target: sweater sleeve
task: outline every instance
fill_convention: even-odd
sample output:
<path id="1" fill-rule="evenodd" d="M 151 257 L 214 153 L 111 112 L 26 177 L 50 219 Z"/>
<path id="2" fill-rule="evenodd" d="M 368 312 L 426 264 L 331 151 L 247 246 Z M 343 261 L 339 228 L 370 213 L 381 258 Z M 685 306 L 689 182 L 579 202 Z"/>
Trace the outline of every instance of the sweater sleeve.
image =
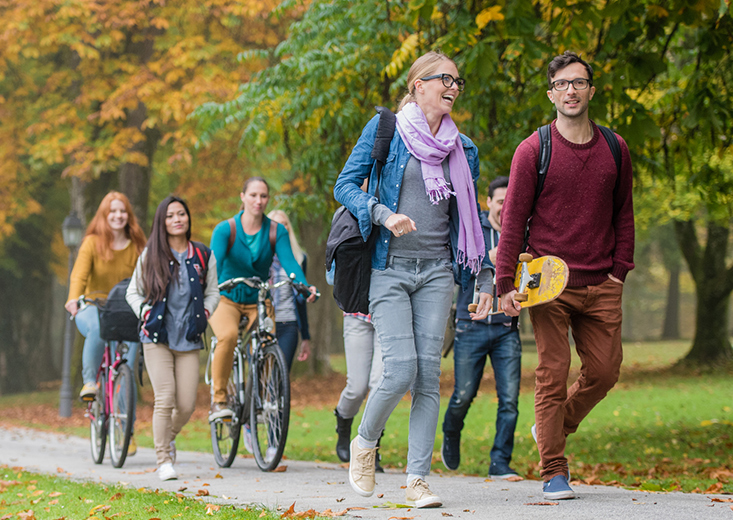
<path id="1" fill-rule="evenodd" d="M 627 145 L 623 139 L 617 135 L 622 151 L 622 163 L 618 189 L 614 196 L 614 206 L 613 223 L 615 234 L 615 244 L 611 274 L 624 282 L 628 272 L 634 268 L 633 258 L 635 243 L 634 217 L 632 196 L 633 180 L 633 173 L 630 155 Z"/>
<path id="2" fill-rule="evenodd" d="M 209 259 L 207 269 L 206 282 L 206 286 L 204 294 L 204 307 L 210 317 L 218 305 L 220 300 L 220 293 L 218 287 L 217 264 L 216 256 L 212 254 Z"/>
<path id="3" fill-rule="evenodd" d="M 95 237 L 89 234 L 83 241 L 80 248 L 70 276 L 70 282 L 69 293 L 67 301 L 76 300 L 85 292 L 89 277 L 93 268 L 95 252 Z"/>
<path id="4" fill-rule="evenodd" d="M 136 266 L 126 292 L 126 301 L 139 319 L 143 318 L 148 310 L 150 310 L 151 306 L 145 303 L 145 297 L 142 280 L 143 263 L 147 251 L 147 247 L 141 254 L 137 261 Z"/>
<path id="5" fill-rule="evenodd" d="M 497 296 L 505 294 L 515 289 L 514 284 L 514 274 L 517 261 L 523 245 L 525 228 L 532 208 L 537 181 L 537 160 L 539 145 L 539 140 L 536 132 L 520 144 L 514 154 L 510 171 L 510 178 L 504 203 L 501 214 L 501 234 L 497 252 Z"/>

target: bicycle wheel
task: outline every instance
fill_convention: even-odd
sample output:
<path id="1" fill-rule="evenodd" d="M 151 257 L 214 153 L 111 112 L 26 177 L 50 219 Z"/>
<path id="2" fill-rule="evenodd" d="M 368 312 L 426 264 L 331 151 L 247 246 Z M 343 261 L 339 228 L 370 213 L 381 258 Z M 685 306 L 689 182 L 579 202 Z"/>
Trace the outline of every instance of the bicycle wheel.
<path id="1" fill-rule="evenodd" d="M 219 467 L 230 467 L 236 456 L 241 432 L 242 420 L 244 416 L 242 402 L 244 395 L 242 380 L 243 360 L 240 351 L 235 351 L 233 366 L 227 387 L 227 391 L 229 398 L 229 405 L 233 413 L 231 418 L 219 418 L 210 422 L 211 439 L 215 459 Z"/>
<path id="2" fill-rule="evenodd" d="M 261 470 L 270 471 L 276 468 L 280 461 L 285 447 L 288 432 L 290 408 L 290 390 L 288 370 L 282 353 L 276 342 L 266 346 L 253 361 L 254 365 L 252 372 L 252 393 L 250 407 L 250 421 L 253 449 L 256 461 Z"/>
<path id="3" fill-rule="evenodd" d="M 90 420 L 90 430 L 91 452 L 93 460 L 96 464 L 101 464 L 104 458 L 107 434 L 107 417 L 105 409 L 106 395 L 106 374 L 103 372 L 99 374 L 96 382 L 98 387 L 96 399 L 89 404 L 87 413 Z"/>
<path id="4" fill-rule="evenodd" d="M 131 368 L 126 363 L 122 363 L 118 368 L 114 381 L 109 422 L 110 457 L 114 467 L 119 468 L 124 464 L 127 454 L 133 427 L 133 422 L 135 414 L 134 386 L 135 382 Z"/>

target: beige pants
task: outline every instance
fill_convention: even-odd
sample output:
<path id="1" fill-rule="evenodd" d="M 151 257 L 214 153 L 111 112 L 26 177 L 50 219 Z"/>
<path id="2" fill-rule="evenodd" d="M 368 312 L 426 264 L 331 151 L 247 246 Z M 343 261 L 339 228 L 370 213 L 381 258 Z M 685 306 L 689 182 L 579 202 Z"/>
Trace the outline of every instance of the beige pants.
<path id="1" fill-rule="evenodd" d="M 146 368 L 154 391 L 153 433 L 157 464 L 171 463 L 170 444 L 188 421 L 194 411 L 199 375 L 199 350 L 184 352 L 173 351 L 165 344 L 143 343 Z"/>
<path id="2" fill-rule="evenodd" d="M 241 316 L 247 315 L 249 320 L 248 325 L 248 330 L 257 324 L 257 304 L 239 304 L 223 296 L 213 315 L 209 318 L 209 323 L 217 339 L 216 348 L 212 363 L 212 373 L 214 394 L 213 401 L 217 403 L 227 403 L 227 382 L 231 373 L 233 358 L 238 336 L 238 329 Z M 271 301 L 267 299 L 266 304 L 267 315 L 274 319 L 274 313 Z M 274 327 L 272 333 L 275 333 Z"/>

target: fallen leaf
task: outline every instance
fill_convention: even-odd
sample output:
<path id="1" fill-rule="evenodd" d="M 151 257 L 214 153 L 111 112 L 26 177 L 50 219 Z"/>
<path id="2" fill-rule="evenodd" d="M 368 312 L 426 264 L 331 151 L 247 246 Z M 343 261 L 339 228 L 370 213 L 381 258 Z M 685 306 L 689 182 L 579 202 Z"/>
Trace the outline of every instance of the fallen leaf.
<path id="1" fill-rule="evenodd" d="M 115 494 L 108 500 L 112 501 L 121 499 L 125 495 L 119 492 Z"/>
<path id="2" fill-rule="evenodd" d="M 64 473 L 64 472 L 63 468 L 59 467 L 57 467 L 57 473 Z"/>
<path id="3" fill-rule="evenodd" d="M 222 479 L 224 478 L 221 474 L 217 473 L 214 478 L 218 479 Z"/>
<path id="4" fill-rule="evenodd" d="M 205 489 L 199 489 L 201 490 L 197 490 L 196 495 L 197 496 L 209 496 L 209 491 Z"/>
<path id="5" fill-rule="evenodd" d="M 318 514 L 320 515 L 318 516 L 331 517 L 337 517 L 344 516 L 348 513 L 348 509 L 338 512 L 333 512 L 330 508 Z"/>
<path id="6" fill-rule="evenodd" d="M 294 512 L 294 510 L 295 502 L 293 502 L 287 511 L 281 515 L 281 518 L 289 518 Z"/>
<path id="7" fill-rule="evenodd" d="M 58 499 L 54 499 L 49 502 L 49 505 L 55 505 L 59 503 L 59 500 Z"/>
<path id="8" fill-rule="evenodd" d="M 381 498 L 380 499 L 384 497 L 384 494 L 379 494 L 378 493 L 377 498 Z"/>
<path id="9" fill-rule="evenodd" d="M 523 505 L 536 506 L 555 506 L 560 504 L 557 502 L 534 502 L 532 503 L 526 503 Z"/>
<path id="10" fill-rule="evenodd" d="M 21 519 L 24 520 L 37 520 L 34 514 L 34 510 L 29 510 L 25 512 L 18 512 L 16 516 Z"/>
<path id="11" fill-rule="evenodd" d="M 505 479 L 506 481 L 511 482 L 517 482 L 525 480 L 522 477 L 518 475 L 513 475 Z"/>
<path id="12" fill-rule="evenodd" d="M 398 517 L 394 516 L 396 517 L 391 517 L 387 520 L 412 520 L 415 518 L 413 517 Z"/>
<path id="13" fill-rule="evenodd" d="M 182 487 L 178 489 L 178 492 L 183 492 L 188 488 L 186 487 Z"/>
<path id="14" fill-rule="evenodd" d="M 210 486 L 210 484 L 208 483 L 204 483 L 203 486 Z"/>
<path id="15" fill-rule="evenodd" d="M 712 498 L 711 498 L 710 500 L 713 502 L 733 502 L 733 499 Z"/>
<path id="16" fill-rule="evenodd" d="M 15 515 L 13 514 L 8 514 L 1 517 L 0 516 L 0 520 L 8 520 L 12 519 Z"/>
<path id="17" fill-rule="evenodd" d="M 341 498 L 335 500 L 339 503 L 344 501 L 345 499 L 345 497 Z"/>
<path id="18" fill-rule="evenodd" d="M 452 517 L 453 515 L 449 513 L 445 512 L 444 513 L 443 511 L 442 516 L 447 517 Z"/>
<path id="19" fill-rule="evenodd" d="M 287 465 L 281 465 L 272 470 L 273 473 L 280 472 L 286 472 L 288 467 Z"/>
<path id="20" fill-rule="evenodd" d="M 94 507 L 90 510 L 89 516 L 91 516 L 98 512 L 105 512 L 112 508 L 111 507 L 110 505 L 102 504 L 101 504 Z"/>
<path id="21" fill-rule="evenodd" d="M 157 512 L 157 509 L 153 506 L 151 506 L 147 508 L 146 511 L 151 512 Z"/>
<path id="22" fill-rule="evenodd" d="M 722 482 L 718 482 L 714 484 L 713 484 L 703 492 L 706 494 L 717 494 L 721 493 L 723 487 L 723 483 Z"/>

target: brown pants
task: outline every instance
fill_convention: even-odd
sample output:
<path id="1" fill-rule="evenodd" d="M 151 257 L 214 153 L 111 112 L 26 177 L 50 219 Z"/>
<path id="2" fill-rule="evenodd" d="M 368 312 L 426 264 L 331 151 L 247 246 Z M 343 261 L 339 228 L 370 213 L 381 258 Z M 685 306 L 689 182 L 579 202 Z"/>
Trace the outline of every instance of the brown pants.
<path id="1" fill-rule="evenodd" d="M 247 331 L 257 324 L 257 304 L 238 304 L 222 295 L 220 302 L 213 315 L 209 318 L 209 323 L 217 339 L 217 342 L 212 364 L 212 373 L 214 394 L 213 401 L 219 403 L 227 403 L 227 382 L 231 373 L 233 358 L 238 336 L 238 328 L 240 320 L 244 314 L 249 318 Z M 274 324 L 274 313 L 271 301 L 266 301 L 267 315 L 272 318 Z"/>
<path id="2" fill-rule="evenodd" d="M 568 462 L 564 454 L 567 436 L 576 431 L 581 421 L 617 382 L 623 355 L 621 337 L 622 310 L 621 305 L 623 285 L 610 279 L 599 285 L 567 288 L 557 300 L 529 309 L 538 350 L 538 366 L 536 370 L 535 412 L 537 441 L 542 467 L 541 474 L 545 482 L 560 474 L 568 474 Z M 571 357 L 568 333 L 570 327 L 581 362 L 580 376 L 568 390 L 567 383 Z"/>
<path id="3" fill-rule="evenodd" d="M 145 364 L 154 393 L 153 433 L 157 464 L 171 463 L 170 444 L 188 421 L 194 411 L 199 377 L 199 350 L 184 352 L 173 351 L 165 344 L 143 343 Z"/>

